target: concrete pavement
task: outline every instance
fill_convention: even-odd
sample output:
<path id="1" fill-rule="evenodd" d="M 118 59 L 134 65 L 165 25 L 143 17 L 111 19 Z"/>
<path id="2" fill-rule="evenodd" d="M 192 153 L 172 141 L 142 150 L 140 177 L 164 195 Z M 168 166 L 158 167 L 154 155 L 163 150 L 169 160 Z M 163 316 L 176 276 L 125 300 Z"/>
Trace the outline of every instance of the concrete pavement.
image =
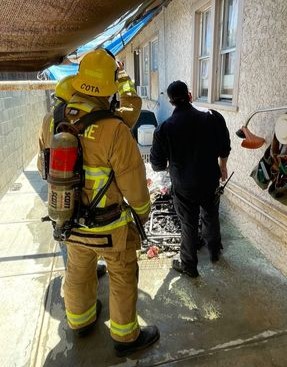
<path id="1" fill-rule="evenodd" d="M 0 338 L 0 367 L 84 366 L 107 367 L 157 366 L 196 367 L 257 367 L 287 367 L 287 278 L 266 259 L 225 215 L 225 202 L 223 197 L 221 213 L 224 254 L 218 264 L 211 264 L 205 247 L 199 252 L 199 266 L 200 278 L 194 280 L 180 275 L 170 268 L 171 260 L 165 257 L 148 260 L 144 258 L 139 260 L 140 270 L 138 312 L 140 324 L 158 324 L 162 337 L 153 347 L 126 358 L 118 358 L 114 355 L 108 327 L 108 273 L 100 281 L 99 296 L 104 306 L 94 333 L 86 339 L 75 339 L 66 322 L 61 287 L 63 282 L 64 268 L 59 246 L 53 241 L 50 223 L 41 223 L 40 218 L 46 214 L 47 186 L 37 174 L 35 159 L 17 180 L 0 202 L 0 285 L 1 289 Z M 254 224 L 249 220 L 249 227 Z"/>

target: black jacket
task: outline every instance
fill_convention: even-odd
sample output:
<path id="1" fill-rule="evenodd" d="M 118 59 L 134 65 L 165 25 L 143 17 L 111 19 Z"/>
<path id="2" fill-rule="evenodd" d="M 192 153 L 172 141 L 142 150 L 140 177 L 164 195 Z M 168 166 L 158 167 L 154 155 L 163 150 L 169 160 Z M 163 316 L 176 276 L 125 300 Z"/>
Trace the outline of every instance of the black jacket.
<path id="1" fill-rule="evenodd" d="M 176 107 L 171 117 L 164 122 L 155 130 L 150 158 L 152 167 L 155 171 L 161 171 L 166 169 L 168 165 L 173 186 L 176 190 L 194 192 L 205 194 L 214 192 L 219 183 L 220 173 L 220 169 L 218 163 L 218 157 L 224 158 L 228 157 L 231 149 L 230 144 L 229 132 L 224 119 L 222 115 L 215 111 L 211 110 L 207 112 L 203 112 L 196 109 L 189 103 Z"/>

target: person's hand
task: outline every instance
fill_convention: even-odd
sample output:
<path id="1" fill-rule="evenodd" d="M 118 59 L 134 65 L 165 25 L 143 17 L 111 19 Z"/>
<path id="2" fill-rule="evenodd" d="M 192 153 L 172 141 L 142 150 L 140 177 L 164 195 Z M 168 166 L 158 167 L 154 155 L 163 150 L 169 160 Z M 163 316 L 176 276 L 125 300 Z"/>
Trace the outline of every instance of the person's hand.
<path id="1" fill-rule="evenodd" d="M 228 177 L 228 173 L 227 168 L 226 166 L 222 166 L 221 168 L 220 166 L 221 174 L 221 181 L 226 181 L 226 180 Z"/>
<path id="2" fill-rule="evenodd" d="M 124 62 L 122 62 L 118 60 L 115 62 L 117 62 L 118 70 L 120 71 L 124 70 Z"/>
<path id="3" fill-rule="evenodd" d="M 219 161 L 219 165 L 221 173 L 221 181 L 226 181 L 227 177 L 228 179 L 227 163 L 228 157 L 224 158 L 221 158 L 220 156 Z"/>

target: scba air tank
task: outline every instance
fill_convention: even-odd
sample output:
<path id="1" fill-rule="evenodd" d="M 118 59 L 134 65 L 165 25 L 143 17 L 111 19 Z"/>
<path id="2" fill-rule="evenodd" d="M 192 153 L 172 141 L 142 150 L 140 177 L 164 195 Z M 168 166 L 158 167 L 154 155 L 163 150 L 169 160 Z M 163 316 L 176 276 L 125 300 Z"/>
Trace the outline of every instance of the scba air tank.
<path id="1" fill-rule="evenodd" d="M 52 138 L 50 152 L 49 174 L 48 179 L 48 214 L 51 220 L 55 222 L 54 237 L 57 240 L 65 239 L 63 233 L 63 229 L 72 216 L 74 211 L 75 199 L 75 185 L 79 182 L 79 178 L 75 174 L 75 167 L 77 162 L 78 152 L 78 142 L 77 137 L 70 133 L 66 132 L 61 132 L 56 134 Z"/>

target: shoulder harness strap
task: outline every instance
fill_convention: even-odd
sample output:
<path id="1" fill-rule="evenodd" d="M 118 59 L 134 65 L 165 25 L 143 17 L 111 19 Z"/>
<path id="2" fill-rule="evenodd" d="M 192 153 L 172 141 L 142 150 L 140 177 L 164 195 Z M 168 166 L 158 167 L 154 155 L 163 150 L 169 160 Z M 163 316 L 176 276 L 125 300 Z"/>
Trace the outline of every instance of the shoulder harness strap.
<path id="1" fill-rule="evenodd" d="M 59 124 L 59 123 L 67 121 L 66 117 L 65 116 L 65 110 L 67 105 L 65 102 L 61 102 L 61 103 L 54 107 L 53 115 L 54 123 L 54 133 L 58 132 L 57 131 L 57 128 Z"/>
<path id="2" fill-rule="evenodd" d="M 108 110 L 101 110 L 97 111 L 93 111 L 81 117 L 74 125 L 77 129 L 79 134 L 83 133 L 89 126 L 100 120 L 112 118 L 116 118 L 120 120 L 122 120 L 122 118 L 118 116 L 114 115 L 115 114 Z"/>

